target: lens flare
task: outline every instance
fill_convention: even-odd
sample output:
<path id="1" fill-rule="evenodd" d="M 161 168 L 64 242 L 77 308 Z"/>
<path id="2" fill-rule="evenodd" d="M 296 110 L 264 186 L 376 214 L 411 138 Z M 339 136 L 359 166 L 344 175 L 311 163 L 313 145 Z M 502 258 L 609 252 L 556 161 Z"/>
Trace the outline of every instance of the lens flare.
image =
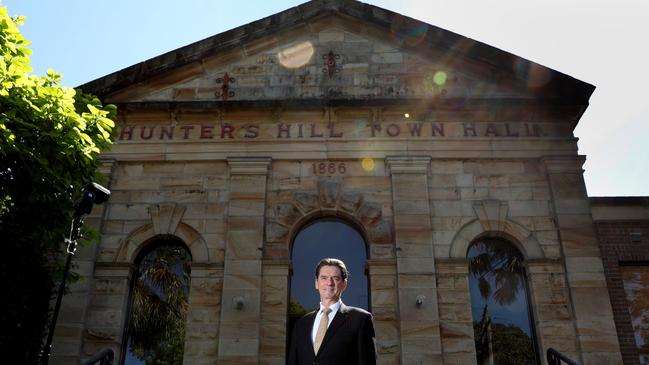
<path id="1" fill-rule="evenodd" d="M 422 79 L 422 83 L 425 91 L 430 93 L 440 89 L 445 86 L 448 80 L 448 74 L 444 71 L 439 70 L 434 72 L 432 71 L 427 71 Z"/>
<path id="2" fill-rule="evenodd" d="M 550 80 L 552 76 L 549 69 L 543 67 L 525 60 L 518 59 L 514 64 L 514 71 L 517 77 L 522 80 L 526 82 L 528 88 L 536 88 L 541 87 L 547 84 Z"/>
<path id="3" fill-rule="evenodd" d="M 443 71 L 436 71 L 433 77 L 433 82 L 438 86 L 444 86 L 447 80 L 447 74 Z"/>
<path id="4" fill-rule="evenodd" d="M 391 33 L 392 37 L 395 41 L 402 42 L 407 46 L 411 47 L 418 46 L 425 39 L 428 27 L 425 23 L 411 20 L 401 16 L 397 16 L 392 19 L 391 26 Z"/>
<path id="5" fill-rule="evenodd" d="M 365 171 L 369 172 L 373 171 L 375 167 L 375 163 L 373 159 L 369 158 L 363 158 L 361 162 L 361 166 Z"/>
<path id="6" fill-rule="evenodd" d="M 286 68 L 292 69 L 301 67 L 309 62 L 314 53 L 314 48 L 312 44 L 307 41 L 298 44 L 284 49 L 278 52 L 277 56 L 280 64 Z"/>

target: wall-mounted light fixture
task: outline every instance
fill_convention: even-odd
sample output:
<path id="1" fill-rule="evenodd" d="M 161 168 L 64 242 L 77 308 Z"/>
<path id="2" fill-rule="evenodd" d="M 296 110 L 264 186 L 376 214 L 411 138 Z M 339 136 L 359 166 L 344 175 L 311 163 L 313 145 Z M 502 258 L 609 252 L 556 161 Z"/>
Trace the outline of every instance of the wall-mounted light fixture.
<path id="1" fill-rule="evenodd" d="M 234 296 L 232 300 L 234 305 L 237 310 L 243 310 L 244 304 L 244 298 L 241 296 Z"/>
<path id="2" fill-rule="evenodd" d="M 416 297 L 416 304 L 419 308 L 420 307 L 424 304 L 426 297 L 423 295 L 421 294 Z"/>

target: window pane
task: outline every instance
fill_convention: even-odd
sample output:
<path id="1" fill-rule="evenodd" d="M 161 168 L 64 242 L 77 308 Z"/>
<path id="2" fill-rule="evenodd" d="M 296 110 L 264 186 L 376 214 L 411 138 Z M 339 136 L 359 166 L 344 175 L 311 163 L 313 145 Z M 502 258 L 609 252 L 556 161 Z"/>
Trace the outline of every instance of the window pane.
<path id="1" fill-rule="evenodd" d="M 184 325 L 188 307 L 188 301 L 190 274 L 190 255 L 182 246 L 175 244 L 171 245 L 167 244 L 153 249 L 141 259 L 131 293 L 131 312 L 128 327 L 127 349 L 125 357 L 125 365 L 156 364 L 181 365 L 183 356 L 185 331 Z"/>
<path id="2" fill-rule="evenodd" d="M 498 240 L 481 240 L 471 246 L 468 253 L 469 265 L 469 282 L 476 349 L 478 364 L 495 364 L 504 365 L 537 364 L 537 359 L 533 330 L 529 308 L 527 289 L 523 266 L 523 257 L 511 244 Z"/>
<path id="3" fill-rule="evenodd" d="M 629 312 L 631 317 L 635 340 L 639 352 L 640 364 L 644 365 L 649 364 L 649 266 L 621 266 L 622 277 L 627 300 L 629 307 Z"/>

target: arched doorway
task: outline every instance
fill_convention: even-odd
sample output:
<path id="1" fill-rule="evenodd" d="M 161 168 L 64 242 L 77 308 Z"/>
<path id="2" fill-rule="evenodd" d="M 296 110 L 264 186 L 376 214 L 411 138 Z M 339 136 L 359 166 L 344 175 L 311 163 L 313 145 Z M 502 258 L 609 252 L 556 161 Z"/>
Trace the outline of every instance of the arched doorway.
<path id="1" fill-rule="evenodd" d="M 295 321 L 305 314 L 319 307 L 319 298 L 318 293 L 314 286 L 315 274 L 314 270 L 317 264 L 322 258 L 331 257 L 340 259 L 344 261 L 349 271 L 349 284 L 342 296 L 343 302 L 347 305 L 363 308 L 369 311 L 369 287 L 366 269 L 367 247 L 365 240 L 358 230 L 343 220 L 335 218 L 322 218 L 311 222 L 301 229 L 296 235 L 291 248 L 291 258 L 290 299 L 288 313 L 288 330 L 289 338 Z"/>

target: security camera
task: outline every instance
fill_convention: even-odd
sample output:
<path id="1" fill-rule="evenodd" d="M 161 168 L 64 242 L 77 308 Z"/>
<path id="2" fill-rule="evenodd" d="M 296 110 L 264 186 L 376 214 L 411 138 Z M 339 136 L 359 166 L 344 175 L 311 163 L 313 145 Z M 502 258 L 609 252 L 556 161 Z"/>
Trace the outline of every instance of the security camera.
<path id="1" fill-rule="evenodd" d="M 101 204 L 105 202 L 110 198 L 111 192 L 104 187 L 94 182 L 90 182 L 83 190 L 81 200 L 77 204 L 75 208 L 75 214 L 79 217 L 90 213 L 94 204 Z"/>

